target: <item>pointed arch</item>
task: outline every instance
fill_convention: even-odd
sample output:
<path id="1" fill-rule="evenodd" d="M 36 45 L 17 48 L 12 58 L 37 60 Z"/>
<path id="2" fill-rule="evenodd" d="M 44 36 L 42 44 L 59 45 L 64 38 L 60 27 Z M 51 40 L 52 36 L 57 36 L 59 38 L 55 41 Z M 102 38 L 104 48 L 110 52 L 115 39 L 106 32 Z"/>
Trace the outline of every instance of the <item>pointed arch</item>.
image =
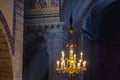
<path id="1" fill-rule="evenodd" d="M 11 42 L 12 39 L 9 28 L 6 21 L 4 16 L 2 12 L 1 11 L 0 9 L 0 80 L 13 80 L 13 75 L 12 60 L 12 40 Z"/>

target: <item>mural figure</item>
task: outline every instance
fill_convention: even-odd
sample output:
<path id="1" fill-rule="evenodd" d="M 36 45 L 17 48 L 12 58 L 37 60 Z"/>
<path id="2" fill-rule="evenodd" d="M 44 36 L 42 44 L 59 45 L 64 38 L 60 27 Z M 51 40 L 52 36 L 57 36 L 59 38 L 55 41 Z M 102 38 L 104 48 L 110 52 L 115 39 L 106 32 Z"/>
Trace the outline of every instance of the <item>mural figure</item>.
<path id="1" fill-rule="evenodd" d="M 51 6 L 54 7 L 58 7 L 58 0 L 51 0 Z"/>
<path id="2" fill-rule="evenodd" d="M 30 6 L 32 9 L 42 8 L 46 8 L 47 7 L 47 3 L 46 0 L 33 0 Z M 31 5 L 32 5 L 32 6 L 31 7 Z"/>
<path id="3" fill-rule="evenodd" d="M 41 9 L 42 8 L 46 8 L 47 7 L 47 3 L 46 0 L 40 0 Z"/>

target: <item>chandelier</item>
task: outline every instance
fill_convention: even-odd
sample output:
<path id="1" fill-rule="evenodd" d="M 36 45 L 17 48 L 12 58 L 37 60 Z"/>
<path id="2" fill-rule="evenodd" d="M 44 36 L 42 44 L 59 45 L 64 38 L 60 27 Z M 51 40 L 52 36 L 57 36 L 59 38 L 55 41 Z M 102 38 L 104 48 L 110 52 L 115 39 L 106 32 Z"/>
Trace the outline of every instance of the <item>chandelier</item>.
<path id="1" fill-rule="evenodd" d="M 68 47 L 69 45 L 69 55 L 68 59 L 65 55 L 64 51 L 61 52 L 61 56 L 60 60 L 57 60 L 56 65 L 56 71 L 57 71 L 69 74 L 70 75 L 74 75 L 75 73 L 79 73 L 81 71 L 85 71 L 86 69 L 86 60 L 83 59 L 83 53 L 81 52 L 79 56 L 81 57 L 79 58 L 77 58 L 77 56 L 74 51 L 75 50 L 73 50 L 75 45 L 73 44 L 72 37 L 74 31 L 72 27 L 69 29 L 70 39 L 70 41 Z"/>

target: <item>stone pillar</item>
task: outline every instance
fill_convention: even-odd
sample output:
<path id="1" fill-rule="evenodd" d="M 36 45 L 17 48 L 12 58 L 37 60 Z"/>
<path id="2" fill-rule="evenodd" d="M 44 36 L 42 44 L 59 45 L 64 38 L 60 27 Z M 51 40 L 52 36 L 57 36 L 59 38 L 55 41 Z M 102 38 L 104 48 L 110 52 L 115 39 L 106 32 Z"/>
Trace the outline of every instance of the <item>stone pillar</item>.
<path id="1" fill-rule="evenodd" d="M 56 62 L 59 58 L 62 47 L 63 29 L 64 23 L 62 22 L 52 22 L 48 23 L 43 23 L 35 24 L 37 23 L 33 24 L 27 24 L 25 25 L 25 29 L 29 30 L 28 29 L 32 30 L 37 31 L 40 36 L 43 36 L 47 43 L 47 51 L 49 55 L 49 80 L 56 80 L 57 75 L 56 74 Z"/>
<path id="2" fill-rule="evenodd" d="M 24 20 L 24 0 L 15 0 L 14 7 L 14 16 L 13 31 L 14 45 L 13 63 L 14 64 L 13 69 L 14 75 L 13 73 L 14 77 L 14 80 L 22 80 L 22 60 L 23 56 L 22 58 L 23 52 L 23 34 Z"/>
<path id="3" fill-rule="evenodd" d="M 47 41 L 47 50 L 49 54 L 49 80 L 57 80 L 55 79 L 56 77 L 56 62 L 58 58 L 62 48 L 62 39 L 63 27 L 63 23 L 62 23 L 58 22 L 60 23 L 54 24 L 54 23 L 49 25 L 49 28 L 51 25 L 51 28 L 47 30 L 47 39 L 46 37 Z"/>

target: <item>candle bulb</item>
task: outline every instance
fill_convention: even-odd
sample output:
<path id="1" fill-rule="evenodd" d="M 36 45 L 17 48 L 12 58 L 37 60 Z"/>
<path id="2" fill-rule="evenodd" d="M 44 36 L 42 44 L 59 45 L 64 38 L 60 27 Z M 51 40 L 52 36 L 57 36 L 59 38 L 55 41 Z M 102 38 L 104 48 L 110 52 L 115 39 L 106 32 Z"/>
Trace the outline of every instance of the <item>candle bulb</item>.
<path id="1" fill-rule="evenodd" d="M 63 62 L 61 62 L 61 69 L 63 69 Z"/>
<path id="2" fill-rule="evenodd" d="M 74 54 L 74 60 L 76 60 L 76 54 Z"/>
<path id="3" fill-rule="evenodd" d="M 83 61 L 83 68 L 86 68 L 86 61 Z"/>
<path id="4" fill-rule="evenodd" d="M 70 50 L 70 54 L 73 54 L 73 50 Z"/>
<path id="5" fill-rule="evenodd" d="M 80 57 L 81 55 L 81 60 L 83 57 L 83 53 L 81 51 Z"/>
<path id="6" fill-rule="evenodd" d="M 79 70 L 80 66 L 80 63 L 77 63 L 77 67 Z"/>
<path id="7" fill-rule="evenodd" d="M 63 60 L 62 64 L 63 62 L 63 68 L 65 68 L 65 61 Z"/>
<path id="8" fill-rule="evenodd" d="M 74 70 L 76 67 L 74 62 L 73 65 Z"/>
<path id="9" fill-rule="evenodd" d="M 59 68 L 59 59 L 57 62 L 57 68 Z"/>
<path id="10" fill-rule="evenodd" d="M 62 59 L 64 59 L 64 55 L 65 55 L 63 50 L 62 53 Z"/>
<path id="11" fill-rule="evenodd" d="M 82 61 L 80 58 L 79 62 L 81 63 Z"/>

